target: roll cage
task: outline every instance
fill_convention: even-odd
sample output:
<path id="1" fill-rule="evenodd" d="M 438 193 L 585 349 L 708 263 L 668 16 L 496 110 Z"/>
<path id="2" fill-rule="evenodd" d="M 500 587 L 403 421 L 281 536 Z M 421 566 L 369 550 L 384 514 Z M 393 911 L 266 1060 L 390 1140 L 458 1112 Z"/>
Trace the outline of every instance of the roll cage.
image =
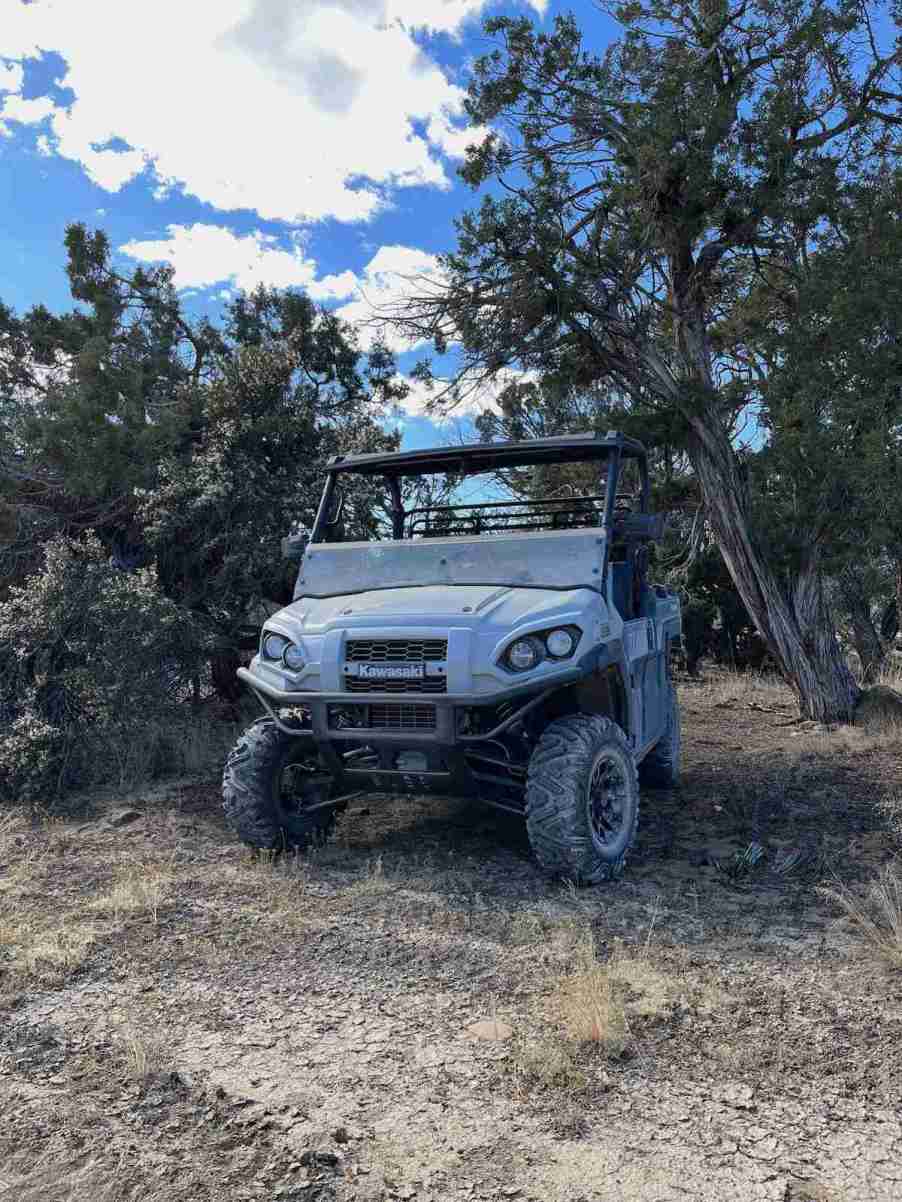
<path id="1" fill-rule="evenodd" d="M 641 532 L 642 518 L 648 515 L 649 483 L 646 451 L 640 443 L 612 430 L 603 436 L 589 432 L 532 440 L 474 444 L 390 453 L 335 457 L 328 466 L 326 484 L 311 535 L 311 543 L 329 541 L 330 529 L 336 522 L 332 512 L 338 477 L 344 473 L 385 478 L 391 500 L 392 538 L 437 537 L 602 526 L 611 531 L 627 519 L 637 537 L 655 537 L 651 529 Z M 442 474 L 460 478 L 512 468 L 594 462 L 605 465 L 605 492 L 548 497 L 537 500 L 508 500 L 446 505 L 420 505 L 406 510 L 402 502 L 401 479 Z M 627 457 L 637 462 L 640 484 L 638 497 L 617 492 L 622 464 Z"/>

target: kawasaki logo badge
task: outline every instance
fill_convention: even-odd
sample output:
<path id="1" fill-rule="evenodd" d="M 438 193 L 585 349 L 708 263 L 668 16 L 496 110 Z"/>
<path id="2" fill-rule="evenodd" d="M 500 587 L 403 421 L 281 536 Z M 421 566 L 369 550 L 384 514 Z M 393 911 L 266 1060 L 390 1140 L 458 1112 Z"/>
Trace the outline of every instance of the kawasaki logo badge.
<path id="1" fill-rule="evenodd" d="M 422 679 L 425 675 L 425 665 L 421 663 L 413 664 L 374 664 L 358 663 L 345 665 L 345 673 L 359 678 L 380 680 L 391 679 Z"/>

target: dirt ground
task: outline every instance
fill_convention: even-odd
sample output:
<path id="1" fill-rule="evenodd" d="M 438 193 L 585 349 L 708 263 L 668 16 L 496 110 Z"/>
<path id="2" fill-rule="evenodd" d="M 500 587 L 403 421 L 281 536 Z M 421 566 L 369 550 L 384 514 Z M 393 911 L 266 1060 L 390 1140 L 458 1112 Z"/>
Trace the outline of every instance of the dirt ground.
<path id="1" fill-rule="evenodd" d="M 875 1202 L 902 1199 L 902 973 L 880 964 L 821 886 L 839 882 L 858 892 L 897 854 L 891 807 L 902 794 L 902 739 L 794 723 L 791 696 L 772 684 L 710 673 L 702 683 L 681 681 L 685 751 L 682 789 L 645 795 L 637 850 L 620 883 L 582 891 L 540 876 L 517 821 L 466 803 L 355 802 L 327 847 L 290 862 L 255 859 L 224 829 L 215 780 L 182 782 L 104 801 L 69 819 L 37 823 L 27 814 L 0 810 L 0 1202 L 242 1199 L 578 1202 L 760 1199 Z"/>

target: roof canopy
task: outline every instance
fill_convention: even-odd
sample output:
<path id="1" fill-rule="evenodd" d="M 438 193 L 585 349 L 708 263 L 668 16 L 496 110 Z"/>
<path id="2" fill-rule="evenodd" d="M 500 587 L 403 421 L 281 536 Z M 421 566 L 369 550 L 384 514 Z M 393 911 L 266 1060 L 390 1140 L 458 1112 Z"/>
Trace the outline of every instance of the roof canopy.
<path id="1" fill-rule="evenodd" d="M 531 440 L 472 444 L 388 453 L 335 457 L 328 466 L 328 472 L 349 472 L 373 475 L 414 475 L 429 473 L 471 474 L 509 467 L 604 460 L 616 451 L 645 461 L 646 453 L 642 443 L 610 430 L 605 436 L 587 432 Z"/>

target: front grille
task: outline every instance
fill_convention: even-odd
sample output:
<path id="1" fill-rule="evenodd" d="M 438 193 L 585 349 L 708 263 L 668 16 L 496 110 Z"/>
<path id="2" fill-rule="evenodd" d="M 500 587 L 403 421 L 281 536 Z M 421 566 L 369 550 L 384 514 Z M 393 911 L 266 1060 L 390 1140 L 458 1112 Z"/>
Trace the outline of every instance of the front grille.
<path id="1" fill-rule="evenodd" d="M 383 703 L 370 705 L 328 706 L 328 724 L 331 729 L 381 729 L 434 730 L 436 726 L 436 711 L 432 705 Z"/>
<path id="2" fill-rule="evenodd" d="M 346 661 L 365 663 L 415 663 L 431 661 L 445 661 L 447 657 L 447 639 L 427 639 L 425 640 L 349 640 L 346 645 Z"/>
<path id="3" fill-rule="evenodd" d="M 367 679 L 362 680 L 352 677 L 344 677 L 345 691 L 352 693 L 412 693 L 443 694 L 447 692 L 446 676 L 415 679 L 389 680 Z"/>

